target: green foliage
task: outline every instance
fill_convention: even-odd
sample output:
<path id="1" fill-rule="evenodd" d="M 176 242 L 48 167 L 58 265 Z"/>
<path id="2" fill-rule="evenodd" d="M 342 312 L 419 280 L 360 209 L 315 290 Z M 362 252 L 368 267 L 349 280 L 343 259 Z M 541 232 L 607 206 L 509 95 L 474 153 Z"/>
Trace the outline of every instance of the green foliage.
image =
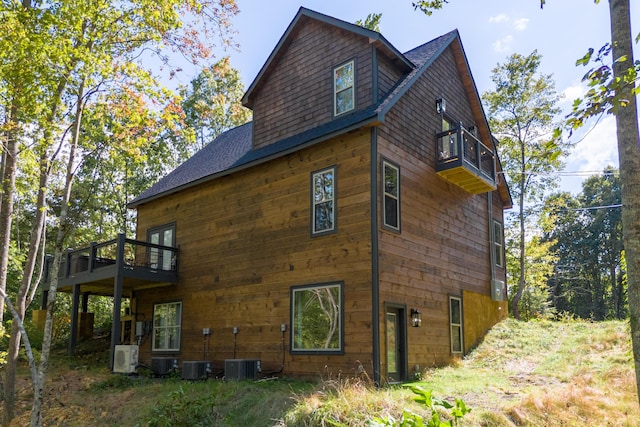
<path id="1" fill-rule="evenodd" d="M 431 15 L 434 10 L 442 9 L 445 3 L 448 3 L 448 0 L 421 0 L 423 1 L 413 2 L 412 4 L 414 8 L 421 11 L 427 15 Z"/>
<path id="2" fill-rule="evenodd" d="M 133 380 L 129 376 L 125 375 L 111 375 L 105 379 L 94 384 L 90 387 L 94 390 L 121 390 L 131 388 L 134 384 Z"/>
<path id="3" fill-rule="evenodd" d="M 459 422 L 465 415 L 471 411 L 461 399 L 456 398 L 454 405 L 445 400 L 434 398 L 432 394 L 432 390 L 427 390 L 419 386 L 409 386 L 412 392 L 418 396 L 413 399 L 417 402 L 425 406 L 430 410 L 431 414 L 430 418 L 425 418 L 408 410 L 404 410 L 402 416 L 398 421 L 392 417 L 384 418 L 377 417 L 369 424 L 373 426 L 396 427 L 446 427 L 457 426 Z M 447 410 L 451 420 L 445 421 L 441 419 L 439 409 Z"/>
<path id="4" fill-rule="evenodd" d="M 356 20 L 355 24 L 368 29 L 375 31 L 380 32 L 380 22 L 382 17 L 382 13 L 374 13 L 367 15 L 367 16 L 364 22 L 361 20 Z"/>

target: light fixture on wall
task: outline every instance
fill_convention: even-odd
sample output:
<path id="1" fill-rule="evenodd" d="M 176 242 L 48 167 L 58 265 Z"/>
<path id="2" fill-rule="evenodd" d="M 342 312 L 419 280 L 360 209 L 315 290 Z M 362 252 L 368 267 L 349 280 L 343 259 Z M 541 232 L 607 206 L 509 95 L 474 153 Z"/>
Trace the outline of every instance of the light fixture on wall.
<path id="1" fill-rule="evenodd" d="M 446 101 L 444 98 L 440 97 L 441 98 L 436 99 L 436 109 L 439 115 L 440 114 L 444 114 L 446 111 Z"/>
<path id="2" fill-rule="evenodd" d="M 421 317 L 421 313 L 416 309 L 412 309 L 410 310 L 411 318 L 411 325 L 414 327 L 420 327 L 422 321 Z"/>

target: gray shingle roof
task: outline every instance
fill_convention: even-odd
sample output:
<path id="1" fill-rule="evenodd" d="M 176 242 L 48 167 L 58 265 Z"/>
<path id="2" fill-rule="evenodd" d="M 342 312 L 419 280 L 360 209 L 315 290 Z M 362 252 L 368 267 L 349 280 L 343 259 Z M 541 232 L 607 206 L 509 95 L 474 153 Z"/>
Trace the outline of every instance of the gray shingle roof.
<path id="1" fill-rule="evenodd" d="M 386 113 L 451 42 L 458 37 L 458 32 L 455 30 L 407 52 L 403 55 L 416 66 L 403 78 L 381 99 L 379 103 L 368 108 L 334 120 L 325 124 L 258 149 L 252 149 L 252 123 L 248 123 L 225 132 L 151 187 L 130 202 L 128 206 L 132 208 L 158 198 L 238 170 L 265 162 L 276 157 L 281 156 L 362 126 L 376 122 L 383 122 Z"/>

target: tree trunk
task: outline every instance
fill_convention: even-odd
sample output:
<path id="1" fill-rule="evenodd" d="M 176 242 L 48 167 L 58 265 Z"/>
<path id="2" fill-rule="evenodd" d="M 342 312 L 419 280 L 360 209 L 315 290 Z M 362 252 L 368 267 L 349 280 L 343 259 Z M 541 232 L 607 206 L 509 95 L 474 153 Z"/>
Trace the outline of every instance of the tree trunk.
<path id="1" fill-rule="evenodd" d="M 2 183 L 2 196 L 0 206 L 0 290 L 6 294 L 10 241 L 13 213 L 14 197 L 17 166 L 18 146 L 17 133 L 10 124 L 10 128 L 7 133 L 7 137 L 5 155 L 5 164 L 4 175 Z M 17 111 L 17 107 L 14 103 L 11 108 L 9 122 L 15 123 L 15 119 Z M 4 315 L 4 304 L 0 304 L 0 326 Z"/>
<path id="2" fill-rule="evenodd" d="M 526 283 L 525 273 L 526 247 L 525 237 L 526 237 L 525 217 L 524 208 L 524 201 L 526 186 L 525 147 L 524 142 L 521 142 L 521 166 L 522 164 L 519 200 L 519 254 L 519 283 L 517 291 L 512 300 L 512 314 L 515 319 L 520 320 L 520 315 L 519 304 L 522 298 Z"/>
<path id="3" fill-rule="evenodd" d="M 633 93 L 634 82 L 624 87 L 622 95 L 629 102 L 627 106 L 620 108 L 616 117 L 621 189 L 623 207 L 622 212 L 623 238 L 627 262 L 628 292 L 632 345 L 635 368 L 637 389 L 640 397 L 640 152 L 636 97 Z M 609 0 L 610 14 L 614 76 L 623 80 L 626 70 L 634 66 L 630 17 L 630 0 Z M 617 61 L 622 57 L 626 57 L 626 61 Z"/>
<path id="4" fill-rule="evenodd" d="M 16 311 L 21 321 L 24 321 L 25 312 L 28 305 L 28 301 L 32 286 L 34 286 L 33 277 L 42 237 L 46 214 L 46 191 L 49 175 L 49 171 L 46 150 L 42 151 L 40 162 L 40 175 L 36 211 L 36 216 L 32 225 L 31 236 L 26 263 L 23 269 L 23 277 L 16 301 Z M 15 401 L 15 384 L 21 335 L 17 322 L 13 322 L 7 358 L 6 375 L 4 386 L 4 394 L 5 398 L 4 405 L 3 425 L 8 426 L 14 417 Z"/>
<path id="5" fill-rule="evenodd" d="M 48 295 L 46 320 L 39 368 L 34 393 L 30 424 L 31 427 L 40 427 L 42 423 L 42 404 L 51 345 L 53 322 L 53 317 L 55 310 L 55 302 L 58 283 L 58 271 L 68 230 L 68 213 L 75 168 L 75 155 L 78 144 L 81 123 L 84 106 L 84 80 L 79 85 L 77 99 L 76 116 L 74 121 L 65 181 L 65 186 L 61 206 L 55 243 L 54 257 L 52 269 L 50 273 L 51 278 Z"/>

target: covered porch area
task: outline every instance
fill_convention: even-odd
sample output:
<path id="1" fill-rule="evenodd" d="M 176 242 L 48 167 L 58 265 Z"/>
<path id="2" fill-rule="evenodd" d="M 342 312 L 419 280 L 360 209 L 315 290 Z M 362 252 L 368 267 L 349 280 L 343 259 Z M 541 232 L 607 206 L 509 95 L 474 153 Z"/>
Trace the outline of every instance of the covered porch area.
<path id="1" fill-rule="evenodd" d="M 57 291 L 72 294 L 72 305 L 70 323 L 69 353 L 74 354 L 77 343 L 79 327 L 79 314 L 81 307 L 83 315 L 87 312 L 88 299 L 90 295 L 96 295 L 113 297 L 113 303 L 110 354 L 110 368 L 113 370 L 115 346 L 123 343 L 124 339 L 128 345 L 134 340 L 136 323 L 135 300 L 136 292 L 145 289 L 175 285 L 178 279 L 178 248 L 170 247 L 126 238 L 125 234 L 119 234 L 117 238 L 103 243 L 93 243 L 88 247 L 76 250 L 68 250 L 59 266 Z M 41 307 L 45 310 L 52 277 L 46 277 Z M 123 300 L 129 298 L 130 304 L 127 311 L 123 310 Z M 49 257 L 46 271 L 49 272 L 53 260 Z"/>

